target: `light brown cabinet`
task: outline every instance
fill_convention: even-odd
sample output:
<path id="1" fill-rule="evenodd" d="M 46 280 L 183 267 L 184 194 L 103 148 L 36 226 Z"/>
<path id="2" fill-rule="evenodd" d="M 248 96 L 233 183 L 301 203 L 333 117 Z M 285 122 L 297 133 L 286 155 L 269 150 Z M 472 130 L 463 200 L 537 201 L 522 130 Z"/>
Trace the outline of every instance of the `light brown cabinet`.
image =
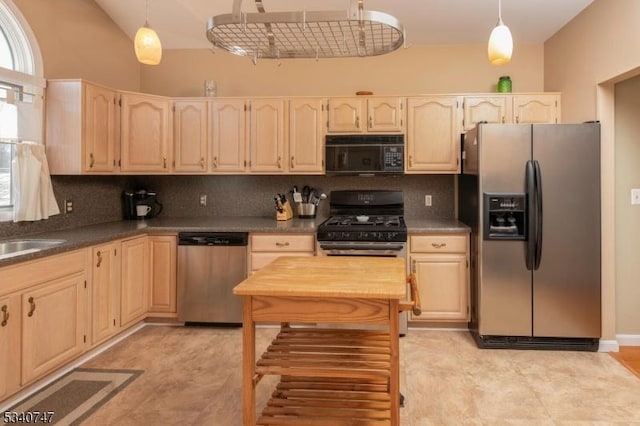
<path id="1" fill-rule="evenodd" d="M 14 392 L 20 387 L 20 323 L 20 302 L 19 295 L 14 294 L 0 297 L 0 401 Z"/>
<path id="2" fill-rule="evenodd" d="M 456 173 L 460 171 L 459 151 L 461 128 L 461 98 L 456 96 L 432 96 L 426 97 L 407 98 L 407 124 L 405 173 Z"/>
<path id="3" fill-rule="evenodd" d="M 263 172 L 276 173 L 285 172 L 285 104 L 283 99 L 261 99 L 249 101 L 249 109 L 250 113 L 249 126 L 249 137 L 250 155 L 249 170 L 252 172 L 265 173 Z"/>
<path id="4" fill-rule="evenodd" d="M 401 134 L 404 130 L 404 97 L 373 97 L 369 98 L 330 98 L 328 102 L 328 114 L 327 133 L 359 133 L 363 132 L 380 133 L 393 132 Z"/>
<path id="5" fill-rule="evenodd" d="M 125 327 L 144 318 L 149 308 L 150 301 L 149 290 L 150 286 L 149 277 L 149 246 L 147 236 L 142 236 L 131 239 L 122 241 L 121 246 L 121 285 L 120 318 L 121 326 Z"/>
<path id="6" fill-rule="evenodd" d="M 289 99 L 288 115 L 289 135 L 289 160 L 288 169 L 290 173 L 311 174 L 324 174 L 324 100 L 316 98 Z"/>
<path id="7" fill-rule="evenodd" d="M 27 383 L 58 367 L 66 362 L 79 355 L 84 351 L 87 297 L 86 292 L 86 275 L 82 273 L 78 273 L 52 281 L 32 289 L 26 290 L 21 294 L 22 316 L 22 384 Z"/>
<path id="8" fill-rule="evenodd" d="M 170 147 L 172 143 L 171 131 L 172 127 L 170 109 L 170 99 L 151 95 L 123 92 L 120 99 L 121 107 L 121 130 L 120 134 L 121 156 L 121 172 L 167 173 L 170 171 L 171 155 Z"/>
<path id="9" fill-rule="evenodd" d="M 114 335 L 120 330 L 120 287 L 121 281 L 120 272 L 119 242 L 111 242 L 91 248 L 91 331 L 91 343 L 94 345 L 101 342 Z"/>
<path id="10" fill-rule="evenodd" d="M 174 235 L 153 235 L 148 237 L 151 263 L 150 271 L 151 293 L 151 300 L 149 312 L 155 314 L 177 314 L 177 309 L 176 299 L 177 281 L 176 263 L 177 257 L 177 237 Z"/>
<path id="11" fill-rule="evenodd" d="M 468 252 L 469 236 L 465 235 L 410 235 L 409 240 L 409 262 L 411 272 L 415 274 L 422 303 L 422 314 L 417 316 L 410 312 L 410 321 L 469 321 L 469 281 Z"/>
<path id="12" fill-rule="evenodd" d="M 250 247 L 251 253 L 249 267 L 249 274 L 258 270 L 270 263 L 277 258 L 281 256 L 315 256 L 315 234 L 251 234 L 250 239 Z"/>
<path id="13" fill-rule="evenodd" d="M 484 121 L 488 123 L 528 123 L 532 124 L 543 123 L 551 124 L 560 123 L 560 95 L 556 93 L 536 93 L 532 94 L 500 95 L 477 95 L 464 97 L 463 106 L 464 115 L 463 124 L 464 132 L 473 128 L 480 122 Z"/>
<path id="14" fill-rule="evenodd" d="M 232 99 L 217 99 L 211 103 L 211 129 L 212 137 L 211 170 L 215 173 L 243 173 L 247 171 L 246 144 L 246 105 L 244 100 Z"/>
<path id="15" fill-rule="evenodd" d="M 46 142 L 49 167 L 52 174 L 97 174 L 112 173 L 117 170 L 117 156 L 119 152 L 119 139 L 117 133 L 117 101 L 118 95 L 116 91 L 105 87 L 78 80 L 55 80 L 49 81 L 46 92 Z"/>
<path id="16" fill-rule="evenodd" d="M 208 171 L 209 148 L 210 142 L 208 107 L 208 101 L 204 100 L 175 100 L 173 106 L 173 171 L 180 173 L 204 173 Z"/>

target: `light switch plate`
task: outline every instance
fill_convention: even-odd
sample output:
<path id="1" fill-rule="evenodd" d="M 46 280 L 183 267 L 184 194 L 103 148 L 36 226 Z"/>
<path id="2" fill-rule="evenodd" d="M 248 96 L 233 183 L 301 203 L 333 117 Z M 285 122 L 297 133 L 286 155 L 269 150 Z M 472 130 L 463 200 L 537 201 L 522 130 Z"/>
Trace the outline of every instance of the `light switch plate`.
<path id="1" fill-rule="evenodd" d="M 430 195 L 425 195 L 425 206 L 432 206 L 432 196 Z"/>
<path id="2" fill-rule="evenodd" d="M 634 205 L 640 205 L 640 189 L 636 188 L 632 189 L 631 190 L 631 204 Z"/>

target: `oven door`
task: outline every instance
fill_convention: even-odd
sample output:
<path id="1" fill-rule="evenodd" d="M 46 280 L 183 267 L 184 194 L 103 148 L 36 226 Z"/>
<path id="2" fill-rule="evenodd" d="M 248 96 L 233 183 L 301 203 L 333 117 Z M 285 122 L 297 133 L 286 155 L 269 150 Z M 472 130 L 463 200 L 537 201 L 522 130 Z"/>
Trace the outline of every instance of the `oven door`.
<path id="1" fill-rule="evenodd" d="M 382 242 L 340 241 L 319 241 L 318 244 L 317 254 L 323 256 L 366 256 L 389 257 L 406 257 L 406 243 L 402 242 Z"/>

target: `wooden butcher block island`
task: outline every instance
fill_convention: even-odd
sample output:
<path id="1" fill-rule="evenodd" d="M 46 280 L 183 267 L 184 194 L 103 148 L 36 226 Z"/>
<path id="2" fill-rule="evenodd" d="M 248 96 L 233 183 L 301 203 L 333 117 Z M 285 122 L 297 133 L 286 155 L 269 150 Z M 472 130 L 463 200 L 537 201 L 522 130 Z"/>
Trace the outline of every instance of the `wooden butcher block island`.
<path id="1" fill-rule="evenodd" d="M 280 257 L 235 287 L 234 293 L 243 297 L 243 405 L 244 425 L 399 425 L 399 311 L 420 307 L 414 280 L 410 280 L 412 297 L 416 302 L 405 302 L 407 278 L 404 259 L 379 257 Z M 255 326 L 256 322 L 281 322 L 281 330 L 257 362 L 255 351 Z M 256 419 L 255 387 L 266 374 L 279 375 L 280 381 L 260 416 Z M 326 323 L 337 324 L 332 328 L 315 326 Z M 339 324 L 350 324 L 343 328 Z"/>

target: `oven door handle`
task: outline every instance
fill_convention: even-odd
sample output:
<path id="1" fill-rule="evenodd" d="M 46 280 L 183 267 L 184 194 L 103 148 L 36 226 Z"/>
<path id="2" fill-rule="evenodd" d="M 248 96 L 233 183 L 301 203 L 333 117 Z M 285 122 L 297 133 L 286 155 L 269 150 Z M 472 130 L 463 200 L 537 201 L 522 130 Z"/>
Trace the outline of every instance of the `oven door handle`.
<path id="1" fill-rule="evenodd" d="M 381 245 L 377 244 L 373 245 L 361 244 L 354 244 L 350 243 L 348 244 L 324 243 L 320 243 L 320 249 L 330 251 L 330 250 L 355 251 L 401 251 L 405 248 L 403 244 L 389 244 Z"/>

